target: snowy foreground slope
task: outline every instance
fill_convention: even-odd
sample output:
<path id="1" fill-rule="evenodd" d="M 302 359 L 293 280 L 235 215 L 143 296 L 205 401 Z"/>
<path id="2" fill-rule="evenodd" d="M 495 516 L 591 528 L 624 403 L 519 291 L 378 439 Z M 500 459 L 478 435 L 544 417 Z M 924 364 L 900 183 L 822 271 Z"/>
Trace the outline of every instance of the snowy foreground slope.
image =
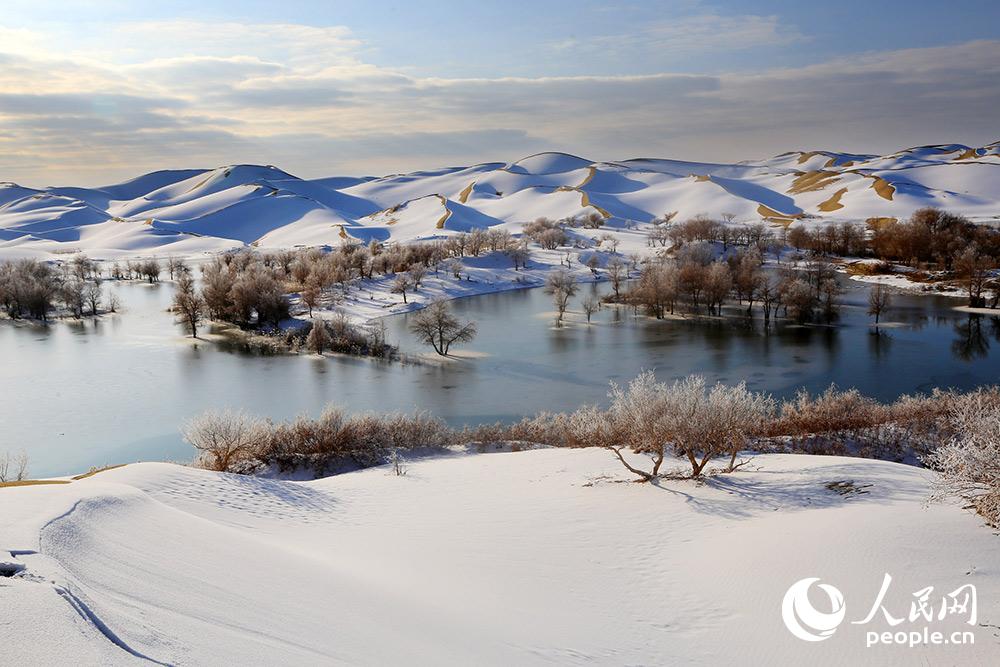
<path id="1" fill-rule="evenodd" d="M 862 220 L 872 217 L 906 217 L 919 207 L 936 206 L 982 221 L 1000 220 L 1000 142 L 977 148 L 957 144 L 916 147 L 885 156 L 816 151 L 787 153 L 765 160 L 727 165 L 662 159 L 638 159 L 601 163 L 562 153 L 541 153 L 511 163 L 495 162 L 372 178 L 300 179 L 273 166 L 235 165 L 210 170 L 194 169 L 153 172 L 124 183 L 97 188 L 59 187 L 36 189 L 0 182 L 0 257 L 85 251 L 99 258 L 161 254 L 188 255 L 250 245 L 266 248 L 339 244 L 345 240 L 410 240 L 501 225 L 519 233 L 522 224 L 542 216 L 556 219 L 597 212 L 610 228 L 641 224 L 673 211 L 682 219 L 701 214 L 747 222 L 764 220 L 785 224 L 818 220 Z"/>
<path id="2" fill-rule="evenodd" d="M 0 580 L 0 662 L 7 664 L 417 664 L 888 664 L 995 664 L 1000 651 L 1000 561 L 997 536 L 957 506 L 925 505 L 928 471 L 880 461 L 770 454 L 756 458 L 756 468 L 699 485 L 668 481 L 661 487 L 629 483 L 605 450 L 549 450 L 430 459 L 411 463 L 404 478 L 378 468 L 305 483 L 223 475 L 166 464 L 135 464 L 64 485 L 0 489 L 0 562 L 20 573 Z M 884 606 L 905 618 L 913 592 L 934 585 L 932 600 L 970 582 L 978 588 L 978 622 L 973 628 L 950 616 L 932 629 L 973 629 L 974 646 L 866 646 L 866 631 L 889 629 L 881 615 L 865 626 L 844 622 L 828 640 L 812 643 L 793 638 L 781 621 L 782 598 L 793 581 L 816 576 L 843 592 L 849 621 L 867 615 L 886 572 L 894 578 Z M 840 495 L 825 485 L 846 480 L 868 492 Z"/>

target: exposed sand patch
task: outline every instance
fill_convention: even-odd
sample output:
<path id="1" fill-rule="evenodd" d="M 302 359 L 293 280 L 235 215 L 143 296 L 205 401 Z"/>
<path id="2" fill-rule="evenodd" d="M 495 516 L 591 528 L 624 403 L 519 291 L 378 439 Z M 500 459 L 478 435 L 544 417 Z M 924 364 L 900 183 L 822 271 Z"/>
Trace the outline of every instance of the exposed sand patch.
<path id="1" fill-rule="evenodd" d="M 868 176 L 874 180 L 871 188 L 875 190 L 878 195 L 887 200 L 892 201 L 894 193 L 896 189 L 892 184 L 880 177 L 876 176 Z"/>
<path id="2" fill-rule="evenodd" d="M 782 213 L 774 210 L 762 204 L 759 204 L 757 211 L 763 218 L 784 224 L 784 220 L 790 222 L 796 219 L 802 218 L 803 214 L 799 213 L 791 214 Z"/>
<path id="3" fill-rule="evenodd" d="M 978 150 L 974 148 L 970 148 L 953 159 L 956 160 L 977 159 L 980 156 Z"/>
<path id="4" fill-rule="evenodd" d="M 589 207 L 593 208 L 599 212 L 605 219 L 609 219 L 611 217 L 611 213 L 605 209 L 591 202 L 587 193 L 580 191 L 581 197 L 581 202 L 584 207 Z"/>
<path id="5" fill-rule="evenodd" d="M 848 188 L 844 187 L 835 192 L 833 196 L 818 205 L 818 209 L 823 212 L 829 212 L 838 210 L 844 207 L 840 202 L 840 198 L 848 191 Z"/>
<path id="6" fill-rule="evenodd" d="M 582 188 L 589 184 L 594 177 L 596 173 L 596 167 L 590 166 L 588 169 L 588 174 L 580 184 L 575 187 Z"/>
<path id="7" fill-rule="evenodd" d="M 570 191 L 579 193 L 581 196 L 581 206 L 594 208 L 596 210 L 606 219 L 612 217 L 610 212 L 591 202 L 587 193 L 574 186 L 558 186 L 555 191 L 571 192 Z"/>
<path id="8" fill-rule="evenodd" d="M 832 184 L 841 178 L 839 173 L 820 170 L 815 170 L 802 173 L 793 180 L 792 185 L 787 192 L 790 194 L 798 194 L 806 192 L 821 190 L 827 186 Z"/>
<path id="9" fill-rule="evenodd" d="M 443 196 L 439 195 L 435 195 L 440 201 L 445 210 L 445 212 L 439 220 L 437 221 L 436 226 L 437 229 L 445 229 L 445 224 L 452 214 L 452 212 L 447 205 L 447 200 Z"/>
<path id="10" fill-rule="evenodd" d="M 711 182 L 711 177 L 708 175 L 696 175 L 692 174 L 692 175 L 698 183 L 699 182 Z"/>
<path id="11" fill-rule="evenodd" d="M 100 473 L 123 467 L 129 464 L 116 464 L 94 469 L 88 472 L 72 477 L 72 480 L 76 481 L 88 478 Z"/>
<path id="12" fill-rule="evenodd" d="M 0 488 L 29 486 L 42 485 L 65 484 L 69 484 L 71 480 L 22 480 L 18 481 L 0 482 Z"/>
<path id="13" fill-rule="evenodd" d="M 801 153 L 798 159 L 798 163 L 802 164 L 806 162 L 813 157 L 821 153 L 818 151 L 810 151 Z"/>
<path id="14" fill-rule="evenodd" d="M 477 181 L 472 181 L 463 189 L 459 195 L 459 199 L 460 203 L 467 203 L 469 197 L 474 186 Z"/>

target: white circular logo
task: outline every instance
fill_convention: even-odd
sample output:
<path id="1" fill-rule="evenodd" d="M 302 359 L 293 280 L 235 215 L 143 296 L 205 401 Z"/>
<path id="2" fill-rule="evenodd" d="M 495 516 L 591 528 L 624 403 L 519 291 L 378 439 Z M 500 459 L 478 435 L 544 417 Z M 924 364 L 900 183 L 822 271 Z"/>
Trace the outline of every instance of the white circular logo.
<path id="1" fill-rule="evenodd" d="M 828 639 L 845 618 L 846 608 L 843 595 L 836 587 L 828 584 L 818 584 L 819 588 L 828 596 L 830 604 L 830 612 L 822 612 L 815 609 L 809 601 L 808 592 L 813 583 L 818 582 L 819 578 L 812 577 L 799 580 L 788 589 L 782 601 L 782 618 L 789 631 L 800 639 L 814 642 Z"/>

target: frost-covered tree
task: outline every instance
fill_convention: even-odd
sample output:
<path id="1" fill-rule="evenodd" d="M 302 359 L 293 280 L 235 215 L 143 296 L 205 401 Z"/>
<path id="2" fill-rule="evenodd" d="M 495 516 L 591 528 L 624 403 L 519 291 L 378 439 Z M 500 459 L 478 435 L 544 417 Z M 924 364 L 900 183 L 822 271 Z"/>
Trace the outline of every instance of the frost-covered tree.
<path id="1" fill-rule="evenodd" d="M 952 419 L 956 428 L 956 435 L 948 442 L 926 457 L 925 462 L 940 473 L 936 497 L 955 495 L 966 501 L 992 526 L 1000 528 L 1000 408 L 987 392 L 980 391 L 966 396 L 959 400 L 953 410 Z"/>
<path id="2" fill-rule="evenodd" d="M 404 304 L 408 303 L 407 292 L 412 290 L 414 286 L 413 280 L 407 272 L 401 272 L 396 275 L 391 287 L 391 292 L 401 294 L 404 302 Z"/>
<path id="3" fill-rule="evenodd" d="M 749 437 L 760 431 L 775 411 L 775 402 L 768 396 L 749 392 L 743 383 L 731 388 L 719 383 L 709 388 L 703 377 L 693 376 L 668 384 L 657 381 L 652 371 L 645 371 L 624 388 L 612 383 L 610 417 L 618 426 L 621 440 L 610 447 L 625 467 L 647 481 L 658 477 L 664 459 L 671 451 L 685 458 L 691 467 L 691 477 L 700 477 L 714 457 L 730 455 L 729 470 L 735 469 L 738 452 L 744 448 Z M 623 457 L 622 450 L 627 447 L 636 453 L 649 455 L 653 467 L 648 471 L 636 468 Z"/>
<path id="4" fill-rule="evenodd" d="M 427 273 L 426 267 L 421 263 L 418 262 L 411 265 L 407 272 L 412 282 L 414 291 L 419 290 L 422 283 Z"/>
<path id="5" fill-rule="evenodd" d="M 207 411 L 183 424 L 182 431 L 183 439 L 199 451 L 197 464 L 210 470 L 228 471 L 239 461 L 251 458 L 256 451 L 265 444 L 269 433 L 267 422 L 241 411 Z"/>
<path id="6" fill-rule="evenodd" d="M 515 271 L 525 268 L 530 258 L 530 252 L 526 243 L 522 243 L 510 248 L 507 253 L 511 260 Z"/>
<path id="7" fill-rule="evenodd" d="M 321 320 L 314 320 L 312 326 L 306 339 L 306 347 L 313 353 L 320 355 L 330 346 L 330 335 L 326 323 Z"/>

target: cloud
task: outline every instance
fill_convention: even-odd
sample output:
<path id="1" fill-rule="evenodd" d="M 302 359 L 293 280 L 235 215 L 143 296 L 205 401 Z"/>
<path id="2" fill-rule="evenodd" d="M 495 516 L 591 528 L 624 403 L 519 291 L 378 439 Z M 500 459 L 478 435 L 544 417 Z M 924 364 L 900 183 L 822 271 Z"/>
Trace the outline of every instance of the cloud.
<path id="1" fill-rule="evenodd" d="M 0 181 L 102 183 L 154 169 L 251 162 L 275 164 L 305 176 L 393 172 L 436 165 L 512 159 L 540 150 L 563 150 L 609 159 L 656 155 L 688 159 L 736 160 L 765 156 L 796 148 L 827 148 L 887 152 L 906 145 L 934 142 L 984 142 L 996 139 L 993 119 L 1000 102 L 1000 41 L 980 41 L 941 47 L 865 53 L 804 67 L 775 69 L 748 74 L 695 75 L 669 72 L 634 76 L 448 78 L 419 77 L 363 61 L 364 46 L 346 28 L 173 21 L 122 24 L 89 33 L 82 41 L 60 42 L 62 49 L 38 51 L 39 33 L 14 31 L 22 52 L 0 43 Z M 771 17 L 710 17 L 690 18 L 681 25 L 655 25 L 641 32 L 637 48 L 696 49 L 707 36 L 738 49 L 767 38 L 800 40 Z"/>
<path id="2" fill-rule="evenodd" d="M 655 23 L 627 33 L 605 34 L 581 39 L 573 38 L 556 41 L 549 44 L 550 49 L 557 53 L 599 53 L 606 58 L 652 58 L 662 61 L 677 57 L 697 54 L 742 51 L 765 46 L 771 47 L 806 41 L 806 37 L 795 27 L 782 24 L 777 16 L 740 15 L 724 16 L 714 13 L 701 13 Z"/>

